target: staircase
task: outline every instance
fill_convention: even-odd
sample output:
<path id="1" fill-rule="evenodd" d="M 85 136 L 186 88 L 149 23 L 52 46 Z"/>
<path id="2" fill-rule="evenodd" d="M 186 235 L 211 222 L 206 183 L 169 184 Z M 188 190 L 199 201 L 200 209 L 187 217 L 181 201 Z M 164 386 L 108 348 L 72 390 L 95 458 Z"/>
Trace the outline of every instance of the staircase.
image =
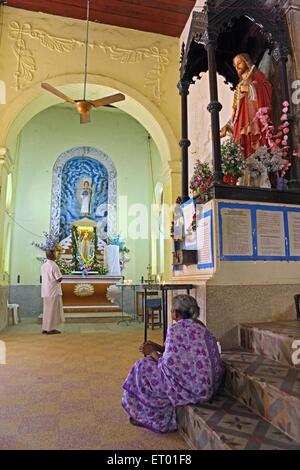
<path id="1" fill-rule="evenodd" d="M 179 430 L 191 448 L 202 450 L 300 450 L 300 365 L 293 365 L 292 355 L 295 351 L 292 347 L 295 340 L 300 340 L 300 322 L 279 322 L 260 324 L 248 324 L 240 326 L 241 350 L 227 351 L 222 354 L 226 369 L 226 376 L 224 388 L 211 403 L 181 407 L 177 410 L 178 424 Z"/>

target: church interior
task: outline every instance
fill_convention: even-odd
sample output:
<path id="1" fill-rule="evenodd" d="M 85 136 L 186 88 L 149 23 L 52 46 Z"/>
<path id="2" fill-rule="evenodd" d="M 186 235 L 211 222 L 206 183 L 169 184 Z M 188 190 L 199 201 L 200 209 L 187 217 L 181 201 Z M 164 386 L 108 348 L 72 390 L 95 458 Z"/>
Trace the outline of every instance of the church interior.
<path id="1" fill-rule="evenodd" d="M 300 112 L 300 5 L 298 0 L 76 0 L 0 0 L 0 450 L 153 450 L 189 452 L 195 450 L 300 450 Z M 132 367 L 141 374 L 139 393 L 142 398 L 145 380 L 153 391 L 156 383 L 141 371 L 141 363 L 152 360 L 162 375 L 171 362 L 170 351 L 186 354 L 189 349 L 182 336 L 176 336 L 177 346 L 170 347 L 172 330 L 190 322 L 205 335 L 189 373 L 183 361 L 183 376 L 179 378 L 180 364 L 174 364 L 176 379 L 198 393 L 200 398 L 168 398 L 175 426 L 161 430 L 136 418 L 146 412 L 148 401 L 133 405 L 128 375 Z M 179 297 L 197 303 L 198 316 L 184 316 L 172 306 Z M 218 384 L 205 401 L 196 386 L 197 374 L 210 391 Z M 203 354 L 210 357 L 210 378 L 205 382 L 204 375 Z M 165 345 L 148 354 L 144 346 L 151 342 Z M 224 369 L 222 383 L 215 378 L 218 360 Z M 55 294 L 45 294 L 52 275 Z M 163 403 L 162 384 L 155 401 Z M 157 419 L 163 421 L 164 409 L 162 405 Z M 194 335 L 187 337 L 192 351 Z M 45 327 L 48 314 L 52 327 Z M 55 295 L 60 304 L 49 302 Z"/>

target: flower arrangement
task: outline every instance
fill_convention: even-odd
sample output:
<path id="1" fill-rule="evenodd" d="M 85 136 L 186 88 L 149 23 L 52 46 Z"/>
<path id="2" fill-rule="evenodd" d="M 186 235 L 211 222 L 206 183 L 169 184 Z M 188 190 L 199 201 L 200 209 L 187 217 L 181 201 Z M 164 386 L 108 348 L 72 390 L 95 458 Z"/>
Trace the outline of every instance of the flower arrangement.
<path id="1" fill-rule="evenodd" d="M 246 167 L 254 178 L 264 174 L 266 171 L 268 174 L 277 173 L 282 179 L 292 164 L 287 160 L 288 152 L 288 135 L 290 132 L 290 128 L 287 115 L 289 108 L 289 104 L 286 100 L 283 105 L 281 120 L 281 124 L 278 128 L 277 133 L 269 115 L 269 108 L 260 108 L 256 115 L 262 125 L 262 129 L 267 145 L 261 147 L 252 155 L 246 160 Z"/>
<path id="2" fill-rule="evenodd" d="M 107 244 L 110 245 L 114 245 L 119 246 L 119 249 L 120 253 L 129 253 L 130 251 L 126 246 L 125 242 L 121 239 L 120 235 L 113 235 L 112 237 L 107 239 Z"/>
<path id="3" fill-rule="evenodd" d="M 60 260 L 56 260 L 56 263 L 60 269 L 60 270 L 63 275 L 69 275 L 73 272 L 74 268 L 75 267 L 71 264 L 68 264 L 66 261 L 62 260 L 58 259 Z"/>
<path id="4" fill-rule="evenodd" d="M 213 184 L 214 180 L 213 173 L 212 169 L 209 163 L 204 163 L 197 159 L 194 168 L 194 172 L 192 178 L 190 182 L 190 188 L 193 193 L 193 196 L 198 198 L 197 203 L 205 202 L 207 198 L 209 187 Z"/>
<path id="5" fill-rule="evenodd" d="M 237 178 L 243 177 L 243 171 L 245 168 L 245 160 L 240 145 L 231 138 L 221 145 L 222 171 L 224 178 L 224 182 L 236 182 Z"/>
<path id="6" fill-rule="evenodd" d="M 281 176 L 283 176 L 290 165 L 288 161 L 282 157 L 282 153 L 279 149 L 272 151 L 266 146 L 262 146 L 256 150 L 256 152 L 247 159 L 246 164 L 247 168 L 252 176 L 255 178 L 267 172 L 268 174 L 272 173 L 281 172 Z"/>
<path id="7" fill-rule="evenodd" d="M 78 261 L 79 269 L 82 273 L 83 277 L 84 276 L 88 275 L 89 272 L 96 272 L 101 275 L 105 275 L 108 273 L 108 269 L 102 265 L 96 260 L 96 261 L 93 259 L 89 260 L 86 262 L 82 259 L 80 255 L 78 257 Z"/>
<path id="8" fill-rule="evenodd" d="M 57 234 L 55 233 L 51 233 L 43 232 L 43 237 L 44 235 L 45 241 L 42 243 L 32 242 L 32 245 L 46 252 L 47 251 L 53 250 L 57 251 L 61 251 L 61 246 L 60 248 L 58 244 L 59 242 L 59 238 Z"/>

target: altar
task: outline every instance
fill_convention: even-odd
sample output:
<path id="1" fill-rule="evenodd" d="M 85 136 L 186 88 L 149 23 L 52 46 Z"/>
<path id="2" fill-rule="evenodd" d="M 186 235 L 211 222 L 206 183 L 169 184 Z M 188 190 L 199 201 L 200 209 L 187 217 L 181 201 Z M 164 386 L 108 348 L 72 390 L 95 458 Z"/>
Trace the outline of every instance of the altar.
<path id="1" fill-rule="evenodd" d="M 121 312 L 121 308 L 111 303 L 107 298 L 107 289 L 111 286 L 121 282 L 122 276 L 96 275 L 91 275 L 84 277 L 81 275 L 65 275 L 62 280 L 63 304 L 64 314 L 77 313 L 85 314 L 94 313 L 105 314 L 113 312 Z"/>
<path id="2" fill-rule="evenodd" d="M 116 171 L 113 163 L 108 157 L 92 148 L 87 147 L 73 149 L 60 157 L 54 169 L 51 211 L 51 233 L 55 234 L 55 243 L 56 261 L 62 273 L 62 293 L 63 307 L 66 318 L 100 318 L 117 317 L 116 312 L 121 312 L 121 308 L 110 301 L 107 297 L 109 287 L 120 283 L 122 279 L 122 269 L 128 259 L 125 254 L 129 251 L 116 233 Z"/>

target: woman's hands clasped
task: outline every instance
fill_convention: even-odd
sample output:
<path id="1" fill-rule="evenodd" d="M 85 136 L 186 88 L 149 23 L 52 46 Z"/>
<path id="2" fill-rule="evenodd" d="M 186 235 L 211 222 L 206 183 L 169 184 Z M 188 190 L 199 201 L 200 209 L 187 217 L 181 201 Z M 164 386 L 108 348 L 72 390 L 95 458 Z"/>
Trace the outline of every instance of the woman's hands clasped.
<path id="1" fill-rule="evenodd" d="M 140 345 L 139 351 L 145 355 L 146 356 L 152 355 L 153 352 L 158 352 L 162 353 L 163 351 L 163 347 L 158 344 L 151 341 L 148 341 Z"/>

